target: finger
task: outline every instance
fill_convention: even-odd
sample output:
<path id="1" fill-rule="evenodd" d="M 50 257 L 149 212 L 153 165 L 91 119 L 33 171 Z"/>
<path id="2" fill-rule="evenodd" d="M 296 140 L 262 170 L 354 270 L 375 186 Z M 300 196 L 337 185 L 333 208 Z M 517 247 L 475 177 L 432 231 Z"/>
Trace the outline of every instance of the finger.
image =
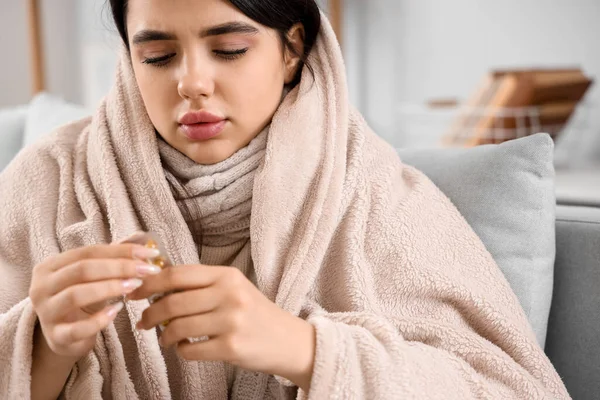
<path id="1" fill-rule="evenodd" d="M 126 279 L 146 276 L 160 273 L 161 269 L 159 267 L 140 261 L 122 258 L 115 259 L 91 259 L 78 261 L 57 271 L 49 276 L 47 286 L 50 291 L 51 296 L 69 287 L 77 284 L 112 279 Z"/>
<path id="2" fill-rule="evenodd" d="M 206 313 L 215 310 L 221 302 L 223 296 L 221 292 L 212 287 L 206 288 L 174 293 L 164 297 L 146 309 L 142 314 L 142 318 L 138 323 L 136 327 L 139 329 L 150 329 L 164 321 L 171 320 L 182 317 Z"/>
<path id="3" fill-rule="evenodd" d="M 123 308 L 124 304 L 120 302 L 107 307 L 86 319 L 77 322 L 60 324 L 55 326 L 53 332 L 54 339 L 56 343 L 62 346 L 68 346 L 72 344 L 89 338 L 97 334 L 104 329 L 115 319 L 117 314 Z"/>
<path id="4" fill-rule="evenodd" d="M 208 313 L 174 319 L 169 322 L 165 329 L 161 334 L 160 343 L 163 347 L 169 347 L 179 342 L 191 337 L 216 336 L 224 332 L 224 323 L 220 313 Z"/>
<path id="5" fill-rule="evenodd" d="M 98 245 L 83 247 L 67 251 L 49 259 L 41 267 L 50 271 L 55 271 L 66 266 L 74 263 L 80 260 L 86 259 L 101 258 L 105 259 L 110 258 L 125 258 L 143 260 L 151 259 L 160 255 L 160 251 L 156 249 L 150 249 L 138 244 L 126 243 L 128 244 L 118 244 Z"/>
<path id="6" fill-rule="evenodd" d="M 208 287 L 214 283 L 225 273 L 233 267 L 221 267 L 197 265 L 180 265 L 182 266 L 171 267 L 163 269 L 160 273 L 154 276 L 149 276 L 141 287 L 126 297 L 131 300 L 137 300 L 145 298 L 157 293 L 165 293 L 173 291 L 182 291 Z"/>
<path id="7" fill-rule="evenodd" d="M 51 297 L 47 302 L 48 318 L 55 321 L 59 319 L 68 313 L 99 302 L 103 302 L 123 295 L 134 290 L 142 284 L 142 281 L 138 279 L 128 279 L 126 280 L 116 279 L 102 281 L 75 285 L 68 288 Z"/>

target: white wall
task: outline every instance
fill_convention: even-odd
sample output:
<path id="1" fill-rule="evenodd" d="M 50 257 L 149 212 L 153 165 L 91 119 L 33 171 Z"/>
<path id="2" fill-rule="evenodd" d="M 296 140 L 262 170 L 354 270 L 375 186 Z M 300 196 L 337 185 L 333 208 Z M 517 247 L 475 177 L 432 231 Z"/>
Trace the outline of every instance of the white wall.
<path id="1" fill-rule="evenodd" d="M 350 100 L 365 116 L 374 130 L 383 137 L 391 141 L 395 116 L 395 112 L 397 100 L 397 88 L 401 77 L 398 73 L 398 53 L 403 45 L 404 36 L 398 33 L 399 19 L 402 14 L 401 9 L 401 2 L 394 0 L 345 0 L 347 8 L 345 14 L 343 47 L 347 70 L 350 95 Z"/>
<path id="2" fill-rule="evenodd" d="M 26 19 L 26 10 L 24 1 L 5 0 L 0 0 L 0 50 L 3 54 L 3 61 L 0 67 L 0 107 L 2 107 L 24 103 L 28 100 L 29 88 L 30 85 L 28 76 L 29 70 L 27 28 L 25 23 Z"/>
<path id="3" fill-rule="evenodd" d="M 81 102 L 90 109 L 95 108 L 98 103 L 106 94 L 114 82 L 115 71 L 121 46 L 121 42 L 113 23 L 107 1 L 103 0 L 78 0 L 78 30 L 81 36 L 81 59 L 82 91 Z"/>
<path id="4" fill-rule="evenodd" d="M 582 66 L 586 73 L 600 80 L 600 49 L 597 42 L 600 37 L 600 0 L 455 0 L 451 1 L 437 0 L 347 0 L 351 8 L 348 13 L 346 24 L 349 30 L 345 48 L 350 78 L 350 89 L 357 104 L 380 135 L 397 145 L 403 144 L 403 140 L 397 129 L 398 122 L 386 115 L 387 111 L 393 113 L 398 103 L 422 103 L 430 98 L 447 97 L 467 98 L 487 71 L 492 68 L 564 65 Z M 600 81 L 586 98 L 592 108 L 592 115 L 586 137 L 579 140 L 579 146 L 600 160 Z"/>
<path id="5" fill-rule="evenodd" d="M 581 65 L 589 73 L 600 77 L 600 51 L 597 44 L 600 33 L 600 0 L 506 0 L 502 1 L 476 0 L 405 0 L 398 33 L 408 38 L 399 49 L 398 56 L 403 66 L 402 78 L 399 84 L 399 100 L 422 101 L 435 96 L 467 96 L 489 68 L 537 65 Z"/>
<path id="6" fill-rule="evenodd" d="M 67 100 L 77 102 L 81 99 L 81 76 L 80 33 L 77 27 L 77 3 L 82 0 L 40 0 L 41 6 L 44 48 L 46 49 L 44 56 L 46 65 L 46 86 L 48 91 L 59 94 Z"/>

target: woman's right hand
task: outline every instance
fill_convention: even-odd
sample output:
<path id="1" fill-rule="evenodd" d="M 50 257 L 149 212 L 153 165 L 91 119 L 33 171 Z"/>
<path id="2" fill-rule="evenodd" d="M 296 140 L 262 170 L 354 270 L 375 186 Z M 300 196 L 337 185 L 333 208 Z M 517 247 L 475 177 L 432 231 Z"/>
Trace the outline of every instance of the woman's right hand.
<path id="1" fill-rule="evenodd" d="M 123 306 L 122 301 L 108 306 L 107 301 L 131 292 L 141 285 L 144 276 L 160 273 L 160 268 L 146 264 L 143 260 L 156 257 L 157 250 L 134 244 L 112 244 L 84 247 L 68 251 L 49 258 L 40 264 L 34 267 L 29 295 L 38 317 L 43 336 L 50 349 L 57 355 L 78 360 L 92 350 L 96 342 L 96 335 L 111 323 Z M 88 310 L 98 310 L 91 315 Z"/>

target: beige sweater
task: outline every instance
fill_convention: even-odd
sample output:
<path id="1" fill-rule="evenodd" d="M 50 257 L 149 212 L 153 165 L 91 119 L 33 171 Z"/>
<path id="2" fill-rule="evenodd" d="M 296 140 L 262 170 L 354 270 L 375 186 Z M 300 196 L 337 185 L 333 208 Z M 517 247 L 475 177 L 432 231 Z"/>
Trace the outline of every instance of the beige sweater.
<path id="1" fill-rule="evenodd" d="M 255 284 L 256 280 L 251 257 L 250 234 L 250 224 L 252 193 L 255 174 L 264 156 L 269 128 L 265 128 L 250 144 L 222 162 L 209 166 L 199 165 L 169 145 L 163 140 L 159 140 L 159 150 L 166 177 L 169 182 L 178 206 L 195 238 L 201 232 L 201 243 L 196 243 L 199 248 L 201 263 L 207 265 L 231 266 L 237 268 Z M 167 361 L 167 370 L 173 397 L 180 398 L 183 392 L 182 388 L 189 384 L 183 377 L 175 355 L 172 350 L 163 349 L 163 355 Z M 238 368 L 224 362 L 227 379 L 228 391 L 231 392 Z M 139 377 L 133 377 L 133 383 L 144 381 Z"/>
<path id="2" fill-rule="evenodd" d="M 309 394 L 290 387 L 280 378 L 240 370 L 229 394 L 224 366 L 220 363 L 185 362 L 173 356 L 163 356 L 154 331 L 137 331 L 134 325 L 148 305 L 147 300 L 128 302 L 116 321 L 99 335 L 94 350 L 76 364 L 63 394 L 68 399 L 242 399 L 366 399 L 569 398 L 563 384 L 539 345 L 517 300 L 489 253 L 450 201 L 420 172 L 402 163 L 393 148 L 375 135 L 356 111 L 350 109 L 341 52 L 326 18 L 310 59 L 314 75 L 305 69 L 301 83 L 287 95 L 271 122 L 266 150 L 253 179 L 250 244 L 257 288 L 280 307 L 313 323 L 317 336 L 315 362 Z M 123 55 L 114 88 L 94 117 L 63 127 L 43 141 L 22 152 L 0 177 L 0 394 L 19 400 L 29 397 L 33 329 L 37 320 L 27 293 L 33 266 L 51 255 L 80 246 L 115 241 L 141 229 L 155 231 L 176 264 L 200 263 L 196 246 L 166 180 L 153 127 L 144 108 L 128 57 Z M 166 367 L 176 365 L 180 379 L 170 378 Z"/>

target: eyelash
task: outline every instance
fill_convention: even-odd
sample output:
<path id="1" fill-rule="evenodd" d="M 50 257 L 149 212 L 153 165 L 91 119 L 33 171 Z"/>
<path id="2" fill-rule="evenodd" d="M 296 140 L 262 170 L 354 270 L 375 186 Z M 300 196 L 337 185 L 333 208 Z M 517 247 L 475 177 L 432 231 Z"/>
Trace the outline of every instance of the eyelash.
<path id="1" fill-rule="evenodd" d="M 248 50 L 248 48 L 245 48 L 236 50 L 228 51 L 214 51 L 215 54 L 220 57 L 228 61 L 231 61 L 239 58 L 246 54 Z"/>
<path id="2" fill-rule="evenodd" d="M 247 53 L 248 48 L 245 48 L 237 50 L 229 51 L 225 51 L 215 50 L 214 54 L 226 61 L 232 61 L 237 59 L 241 57 Z M 142 63 L 150 65 L 157 67 L 163 67 L 167 66 L 171 58 L 175 56 L 175 52 L 164 56 L 153 58 L 148 58 L 142 61 Z"/>

